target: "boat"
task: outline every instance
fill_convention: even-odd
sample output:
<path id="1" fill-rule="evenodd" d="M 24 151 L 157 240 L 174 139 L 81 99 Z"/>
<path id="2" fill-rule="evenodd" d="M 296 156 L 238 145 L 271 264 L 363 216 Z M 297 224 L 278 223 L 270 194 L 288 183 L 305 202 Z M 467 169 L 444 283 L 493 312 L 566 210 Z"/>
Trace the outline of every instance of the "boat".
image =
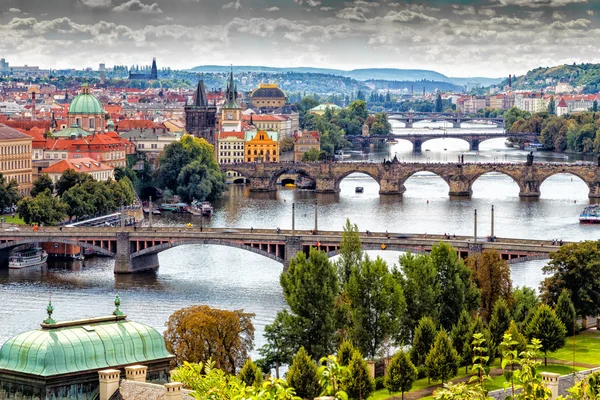
<path id="1" fill-rule="evenodd" d="M 579 218 L 580 223 L 587 223 L 591 224 L 596 223 L 600 223 L 600 205 L 591 205 L 586 207 L 580 215 Z"/>
<path id="2" fill-rule="evenodd" d="M 210 202 L 206 201 L 203 201 L 200 206 L 201 215 L 210 216 L 212 215 L 214 211 L 213 207 Z"/>
<path id="3" fill-rule="evenodd" d="M 536 151 L 541 149 L 545 146 L 543 144 L 539 143 L 524 143 L 524 150 L 527 151 Z"/>
<path id="4" fill-rule="evenodd" d="M 391 144 L 397 144 L 398 142 L 397 140 L 393 139 L 388 139 L 386 142 L 386 143 Z"/>
<path id="5" fill-rule="evenodd" d="M 186 212 L 188 207 L 189 206 L 185 203 L 162 203 L 159 208 L 160 211 L 170 211 L 174 213 L 179 213 Z"/>
<path id="6" fill-rule="evenodd" d="M 12 256 L 9 257 L 9 268 L 13 269 L 17 269 L 44 264 L 47 260 L 48 256 L 47 252 L 39 248 L 34 248 L 32 249 L 23 250 L 15 252 Z"/>
<path id="7" fill-rule="evenodd" d="M 349 158 L 352 156 L 348 154 L 344 154 L 344 152 L 340 150 L 341 151 L 337 151 L 334 155 L 335 159 L 340 159 Z"/>
<path id="8" fill-rule="evenodd" d="M 296 186 L 296 184 L 294 183 L 287 183 L 283 186 L 286 187 L 291 188 L 295 188 Z"/>
<path id="9" fill-rule="evenodd" d="M 358 185 L 355 189 L 355 192 L 358 193 L 363 193 L 364 189 L 363 187 L 358 187 Z"/>

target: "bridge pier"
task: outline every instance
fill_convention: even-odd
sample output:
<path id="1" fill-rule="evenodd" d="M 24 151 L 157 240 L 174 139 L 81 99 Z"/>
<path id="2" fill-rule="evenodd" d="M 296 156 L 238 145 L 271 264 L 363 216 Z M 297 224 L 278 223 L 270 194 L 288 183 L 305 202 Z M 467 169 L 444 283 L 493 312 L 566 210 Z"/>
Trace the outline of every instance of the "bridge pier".
<path id="1" fill-rule="evenodd" d="M 287 273 L 291 259 L 295 257 L 298 252 L 302 251 L 302 248 L 299 236 L 287 236 L 285 240 L 286 242 L 285 246 L 284 263 L 283 271 Z"/>
<path id="2" fill-rule="evenodd" d="M 315 193 L 336 193 L 340 191 L 339 186 L 339 181 L 336 185 L 336 180 L 332 177 L 316 177 L 316 184 Z"/>
<path id="3" fill-rule="evenodd" d="M 471 184 L 467 181 L 463 180 L 449 180 L 447 182 L 449 186 L 449 196 L 453 196 L 470 197 L 472 194 L 472 188 Z"/>
<path id="4" fill-rule="evenodd" d="M 519 196 L 523 198 L 538 198 L 542 195 L 539 189 L 539 182 L 536 180 L 528 180 L 519 183 L 520 191 Z"/>
<path id="5" fill-rule="evenodd" d="M 114 273 L 117 274 L 127 274 L 157 269 L 159 267 L 158 254 L 147 254 L 131 259 L 131 247 L 128 232 L 119 232 L 116 234 L 117 238 L 117 249 L 115 258 Z"/>
<path id="6" fill-rule="evenodd" d="M 479 147 L 480 143 L 479 139 L 474 138 L 469 142 L 470 146 L 470 151 L 479 151 Z"/>
<path id="7" fill-rule="evenodd" d="M 413 128 L 413 120 L 405 120 L 404 122 L 405 124 L 405 128 Z"/>
<path id="8" fill-rule="evenodd" d="M 390 195 L 402 195 L 406 190 L 403 180 L 393 179 L 381 179 L 379 182 L 380 187 L 379 194 Z"/>
<path id="9" fill-rule="evenodd" d="M 253 192 L 267 192 L 276 191 L 276 187 L 272 181 L 271 177 L 252 177 L 250 180 L 250 185 L 249 190 Z"/>
<path id="10" fill-rule="evenodd" d="M 594 182 L 589 185 L 589 191 L 588 198 L 592 199 L 596 199 L 600 198 L 600 182 Z"/>
<path id="11" fill-rule="evenodd" d="M 420 139 L 415 139 L 413 142 L 413 152 L 416 153 L 421 153 L 422 151 L 422 140 Z"/>

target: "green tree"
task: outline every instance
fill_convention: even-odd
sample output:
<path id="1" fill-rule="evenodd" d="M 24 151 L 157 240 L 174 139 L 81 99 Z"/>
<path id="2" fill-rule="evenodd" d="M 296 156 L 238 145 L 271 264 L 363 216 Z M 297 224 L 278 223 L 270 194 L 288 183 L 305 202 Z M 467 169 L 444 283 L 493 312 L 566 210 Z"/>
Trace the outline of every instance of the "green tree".
<path id="1" fill-rule="evenodd" d="M 248 357 L 248 352 L 253 349 L 254 329 L 251 320 L 255 314 L 245 313 L 241 310 L 234 311 L 214 309 L 203 305 L 200 306 L 190 306 L 174 312 L 169 318 L 164 336 L 167 350 L 175 355 L 175 365 L 181 365 L 185 362 L 206 362 L 211 359 L 215 362 L 217 367 L 231 374 L 235 374 L 237 368 L 242 367 Z"/>
<path id="2" fill-rule="evenodd" d="M 558 318 L 554 310 L 545 304 L 541 304 L 537 309 L 528 324 L 525 331 L 525 336 L 530 340 L 534 338 L 540 340 L 541 348 L 544 354 L 544 362 L 547 366 L 547 353 L 558 350 L 564 346 L 566 337 L 566 329 L 564 325 Z"/>
<path id="3" fill-rule="evenodd" d="M 12 207 L 14 205 L 18 203 L 21 198 L 18 191 L 18 183 L 14 179 L 9 182 L 6 182 L 6 178 L 0 172 L 0 211 L 6 208 Z"/>
<path id="4" fill-rule="evenodd" d="M 58 198 L 53 196 L 48 189 L 34 197 L 26 197 L 19 201 L 17 208 L 18 215 L 28 224 L 35 223 L 42 225 L 56 225 L 61 222 L 64 221 L 67 215 L 67 205 Z"/>
<path id="5" fill-rule="evenodd" d="M 600 257 L 599 244 L 594 241 L 586 241 L 561 246 L 559 250 L 550 254 L 550 262 L 543 268 L 544 274 L 551 275 L 542 282 L 540 289 L 542 300 L 547 304 L 556 304 L 563 289 L 567 289 L 571 294 L 571 299 L 575 308 L 577 315 L 582 317 L 600 314 Z"/>
<path id="6" fill-rule="evenodd" d="M 54 191 L 54 184 L 52 180 L 48 174 L 42 174 L 33 182 L 33 186 L 30 193 L 32 197 L 36 197 L 40 193 L 44 192 L 48 188 L 52 194 Z"/>
<path id="7" fill-rule="evenodd" d="M 515 356 L 516 350 L 509 350 L 505 352 L 502 364 L 503 369 L 510 364 L 511 366 L 515 363 L 519 364 L 520 368 L 514 371 L 511 378 L 513 383 L 512 394 L 505 398 L 512 400 L 544 400 L 550 398 L 551 392 L 543 382 L 538 370 L 540 363 L 538 360 L 539 352 L 541 345 L 539 340 L 534 338 L 528 348 L 526 352 L 519 356 Z M 510 349 L 512 341 L 510 335 L 506 335 L 502 347 Z M 521 392 L 515 395 L 514 383 L 521 386 Z"/>
<path id="8" fill-rule="evenodd" d="M 363 358 L 361 353 L 356 349 L 353 353 L 348 366 L 348 373 L 346 377 L 342 382 L 342 387 L 347 394 L 349 399 L 356 400 L 367 399 L 374 390 L 374 383 L 369 373 L 367 362 Z"/>
<path id="9" fill-rule="evenodd" d="M 294 342 L 292 329 L 293 323 L 289 320 L 293 317 L 285 310 L 278 312 L 275 319 L 272 324 L 266 325 L 263 335 L 267 342 L 258 350 L 263 359 L 259 360 L 263 372 L 267 373 L 273 368 L 275 368 L 276 376 L 279 380 L 279 369 L 282 364 L 289 364 L 294 353 L 292 347 Z"/>
<path id="10" fill-rule="evenodd" d="M 249 358 L 248 358 L 241 369 L 238 375 L 239 379 L 247 385 L 249 386 L 260 387 L 261 383 L 262 383 L 263 379 L 262 373 L 255 363 Z"/>
<path id="11" fill-rule="evenodd" d="M 549 115 L 555 115 L 556 113 L 556 106 L 555 101 L 553 96 L 551 96 L 551 97 L 548 104 L 547 110 Z"/>
<path id="12" fill-rule="evenodd" d="M 65 191 L 61 197 L 61 199 L 67 206 L 68 214 L 71 218 L 75 217 L 80 218 L 86 216 L 94 215 L 96 209 L 94 203 L 94 192 L 97 190 L 90 191 L 89 189 L 96 186 L 96 182 L 89 181 L 90 183 L 86 185 L 78 184 Z"/>
<path id="13" fill-rule="evenodd" d="M 383 113 L 376 113 L 374 116 L 374 120 L 371 125 L 369 131 L 371 135 L 390 135 L 392 127 L 388 119 L 387 114 Z"/>
<path id="14" fill-rule="evenodd" d="M 505 332 L 509 329 L 511 320 L 510 311 L 507 303 L 503 298 L 499 298 L 494 305 L 493 311 L 489 325 L 489 329 L 492 335 L 492 345 L 498 346 L 502 342 L 503 338 Z"/>
<path id="15" fill-rule="evenodd" d="M 213 200 L 220 196 L 225 189 L 225 175 L 220 171 L 211 167 L 199 160 L 194 160 L 182 168 L 177 178 L 177 184 L 176 193 L 186 202 L 196 201 Z"/>
<path id="16" fill-rule="evenodd" d="M 418 373 L 416 368 L 410 359 L 407 353 L 403 351 L 398 351 L 392 359 L 387 369 L 384 383 L 386 388 L 390 393 L 397 392 L 401 392 L 402 396 L 404 400 L 404 393 L 410 391 L 414 382 L 417 378 Z"/>
<path id="17" fill-rule="evenodd" d="M 331 264 L 326 253 L 311 248 L 308 259 L 304 253 L 299 252 L 296 257 L 291 260 L 288 270 L 281 275 L 280 282 L 283 289 L 284 297 L 292 312 L 290 320 L 292 324 L 291 330 L 295 333 L 296 347 L 304 346 L 309 354 L 319 358 L 328 354 L 334 349 L 335 323 L 335 300 L 338 293 L 338 281 L 335 267 Z"/>
<path id="18" fill-rule="evenodd" d="M 312 399 L 319 395 L 321 389 L 317 372 L 317 366 L 303 347 L 301 347 L 296 354 L 286 376 L 287 383 L 296 390 L 296 395 L 304 399 Z"/>
<path id="19" fill-rule="evenodd" d="M 367 119 L 368 115 L 367 107 L 366 106 L 366 102 L 359 98 L 358 100 L 354 101 L 347 106 L 348 110 L 352 118 L 356 117 L 360 118 L 361 122 L 361 124 Z"/>
<path id="20" fill-rule="evenodd" d="M 438 94 L 438 95 L 435 102 L 435 106 L 434 108 L 435 112 L 439 112 L 438 113 L 443 111 L 443 106 L 442 99 L 440 94 Z"/>
<path id="21" fill-rule="evenodd" d="M 401 287 L 388 270 L 387 264 L 379 257 L 372 261 L 366 255 L 359 267 L 353 269 L 347 288 L 353 324 L 350 330 L 352 340 L 367 357 L 374 358 L 385 340 L 398 335 L 400 328 L 400 320 L 403 315 L 406 305 Z"/>
<path id="22" fill-rule="evenodd" d="M 71 169 L 67 169 L 61 176 L 58 180 L 55 185 L 56 192 L 59 197 L 63 195 L 63 193 L 72 187 L 76 185 L 81 184 L 89 180 L 95 180 L 92 176 L 83 172 L 77 172 Z"/>
<path id="23" fill-rule="evenodd" d="M 417 255 L 408 252 L 399 258 L 400 271 L 394 269 L 393 273 L 396 279 L 401 283 L 407 304 L 404 321 L 411 338 L 418 323 L 421 318 L 426 316 L 431 318 L 436 322 L 439 318 L 437 303 L 440 294 L 440 287 L 438 279 L 438 272 L 432 261 L 431 257 L 427 254 Z"/>
<path id="24" fill-rule="evenodd" d="M 512 285 L 510 267 L 507 261 L 503 259 L 497 250 L 492 249 L 490 250 L 484 250 L 482 253 L 470 255 L 467 259 L 466 263 L 471 271 L 474 280 L 481 293 L 480 300 L 480 311 L 483 319 L 489 322 L 491 317 L 494 306 L 499 298 L 510 299 L 512 289 Z M 502 337 L 503 330 L 498 338 L 500 343 Z"/>
<path id="25" fill-rule="evenodd" d="M 473 319 L 468 311 L 463 310 L 460 315 L 457 324 L 453 328 L 450 335 L 453 345 L 461 359 L 462 365 L 466 366 L 470 364 L 469 353 L 470 348 L 468 344 L 470 338 L 471 326 L 473 323 Z"/>
<path id="26" fill-rule="evenodd" d="M 527 350 L 527 340 L 521 332 L 518 327 L 515 321 L 511 320 L 508 329 L 504 334 L 510 334 L 512 339 L 516 342 L 515 347 L 517 351 L 517 354 L 521 354 L 523 352 Z"/>
<path id="27" fill-rule="evenodd" d="M 513 290 L 512 299 L 513 297 L 512 313 L 513 320 L 518 324 L 523 324 L 533 312 L 539 303 L 537 295 L 534 289 L 531 288 L 525 287 L 517 287 Z"/>
<path id="28" fill-rule="evenodd" d="M 568 336 L 574 335 L 576 332 L 576 312 L 573 304 L 571 300 L 570 295 L 567 289 L 563 289 L 559 297 L 555 307 L 555 312 L 558 318 L 564 325 Z"/>
<path id="29" fill-rule="evenodd" d="M 468 312 L 476 309 L 479 303 L 479 291 L 471 279 L 471 273 L 462 260 L 458 256 L 456 249 L 441 241 L 439 244 L 433 246 L 430 254 L 432 259 L 433 265 L 437 268 L 440 291 L 438 295 L 437 304 L 439 304 L 439 313 L 440 323 L 443 328 L 450 330 L 457 322 L 461 311 L 465 308 Z"/>
<path id="30" fill-rule="evenodd" d="M 437 380 L 441 380 L 443 383 L 457 375 L 459 363 L 459 357 L 450 340 L 447 333 L 442 329 L 436 335 L 433 346 L 426 358 L 425 365 L 427 370 L 427 374 L 430 379 Z"/>
<path id="31" fill-rule="evenodd" d="M 340 256 L 337 263 L 337 267 L 341 288 L 343 289 L 350 279 L 351 274 L 353 269 L 359 266 L 363 258 L 362 245 L 360 240 L 360 236 L 357 224 L 352 224 L 348 218 L 343 229 L 342 240 L 340 246 Z"/>
<path id="32" fill-rule="evenodd" d="M 569 394 L 568 399 L 577 400 L 587 400 L 596 399 L 600 398 L 600 371 L 596 371 L 588 375 L 583 379 L 575 384 L 572 388 L 566 390 L 570 393 Z"/>
<path id="33" fill-rule="evenodd" d="M 344 366 L 348 366 L 349 363 L 353 352 L 354 352 L 355 348 L 353 346 L 350 341 L 346 340 L 341 343 L 341 344 L 338 350 L 337 358 L 340 365 Z"/>
<path id="34" fill-rule="evenodd" d="M 311 148 L 302 155 L 302 157 L 301 161 L 304 162 L 314 162 L 319 161 L 319 160 L 321 156 L 321 151 L 315 148 Z"/>
<path id="35" fill-rule="evenodd" d="M 497 347 L 493 342 L 491 333 L 485 326 L 482 319 L 478 315 L 473 319 L 468 336 L 463 346 L 463 351 L 466 352 L 465 358 L 466 366 L 470 363 L 476 355 L 472 346 L 473 336 L 481 333 L 486 342 L 487 360 L 486 365 L 491 365 L 495 358 Z"/>
<path id="36" fill-rule="evenodd" d="M 437 334 L 436 326 L 431 318 L 427 317 L 423 317 L 419 322 L 415 330 L 411 349 L 410 350 L 410 357 L 413 364 L 419 367 L 425 365 L 426 358 L 432 347 Z"/>

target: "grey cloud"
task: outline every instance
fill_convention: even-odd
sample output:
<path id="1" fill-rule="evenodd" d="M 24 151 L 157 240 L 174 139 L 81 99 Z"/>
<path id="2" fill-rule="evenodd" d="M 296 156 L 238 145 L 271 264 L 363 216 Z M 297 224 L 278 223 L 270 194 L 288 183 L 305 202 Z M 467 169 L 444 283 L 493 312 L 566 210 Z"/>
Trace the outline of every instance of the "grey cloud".
<path id="1" fill-rule="evenodd" d="M 278 7 L 274 6 L 273 7 L 265 8 L 264 7 L 263 11 L 271 12 L 275 12 L 281 10 Z"/>
<path id="2" fill-rule="evenodd" d="M 478 14 L 486 16 L 492 18 L 490 17 L 494 17 L 496 15 L 496 11 L 490 8 L 483 8 L 479 10 L 478 9 Z"/>
<path id="3" fill-rule="evenodd" d="M 591 23 L 588 19 L 578 19 L 566 22 L 557 21 L 553 22 L 550 26 L 555 29 L 563 30 L 578 29 L 576 30 L 583 29 L 588 29 Z"/>
<path id="4" fill-rule="evenodd" d="M 566 6 L 571 4 L 582 3 L 587 3 L 589 0 L 491 0 L 497 2 L 503 6 L 509 6 L 513 5 L 533 8 L 542 7 L 561 7 Z"/>
<path id="5" fill-rule="evenodd" d="M 154 4 L 148 5 L 143 3 L 139 0 L 130 0 L 118 6 L 117 6 L 112 9 L 113 12 L 124 12 L 128 11 L 133 12 L 139 12 L 149 14 L 159 14 L 163 12 L 159 7 L 157 3 L 152 3 Z"/>
<path id="6" fill-rule="evenodd" d="M 222 6 L 222 9 L 228 9 L 232 8 L 233 9 L 238 10 L 242 8 L 240 1 L 241 0 L 236 0 L 235 2 L 231 2 L 226 4 Z"/>
<path id="7" fill-rule="evenodd" d="M 457 15 L 475 15 L 475 8 L 472 6 L 465 6 L 460 8 L 457 6 L 456 5 L 454 10 L 453 8 L 453 13 Z"/>
<path id="8" fill-rule="evenodd" d="M 556 11 L 552 13 L 552 18 L 555 19 L 561 20 L 566 18 L 566 15 L 562 13 Z"/>
<path id="9" fill-rule="evenodd" d="M 10 13 L 21 13 L 21 10 L 17 8 L 9 8 L 8 11 Z"/>
<path id="10" fill-rule="evenodd" d="M 428 16 L 424 14 L 408 10 L 402 10 L 397 12 L 395 11 L 389 11 L 387 15 L 383 17 L 383 21 L 394 22 L 413 22 L 417 21 L 424 22 L 434 22 L 438 20 L 433 17 Z"/>
<path id="11" fill-rule="evenodd" d="M 593 16 L 595 14 L 593 10 L 586 10 L 586 12 L 588 15 Z"/>
<path id="12" fill-rule="evenodd" d="M 79 0 L 81 4 L 91 8 L 107 8 L 112 6 L 112 1 L 110 0 Z"/>

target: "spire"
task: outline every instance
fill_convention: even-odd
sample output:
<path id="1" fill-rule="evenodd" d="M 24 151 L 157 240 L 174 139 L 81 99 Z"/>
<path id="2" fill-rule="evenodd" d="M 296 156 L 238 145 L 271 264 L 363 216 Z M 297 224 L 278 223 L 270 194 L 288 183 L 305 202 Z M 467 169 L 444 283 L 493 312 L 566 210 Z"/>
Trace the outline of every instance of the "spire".
<path id="1" fill-rule="evenodd" d="M 202 79 L 201 78 L 198 82 L 197 90 L 196 91 L 194 101 L 194 106 L 199 107 L 209 106 L 208 105 L 208 104 L 205 87 Z"/>
<path id="2" fill-rule="evenodd" d="M 48 314 L 48 318 L 43 321 L 43 324 L 55 324 L 55 320 L 52 319 L 52 314 L 54 310 L 54 308 L 52 305 L 51 301 L 49 301 L 48 305 L 46 309 L 46 310 Z"/>
<path id="3" fill-rule="evenodd" d="M 124 315 L 120 309 L 119 309 L 121 302 L 119 296 L 117 292 L 114 302 L 116 308 L 113 312 L 113 315 L 118 316 L 122 316 Z"/>
<path id="4" fill-rule="evenodd" d="M 229 82 L 227 86 L 226 97 L 226 108 L 239 108 L 236 102 L 237 94 L 233 76 L 233 69 L 231 69 L 230 75 Z"/>
<path id="5" fill-rule="evenodd" d="M 151 69 L 151 79 L 157 79 L 157 70 L 156 59 L 154 56 Z"/>

